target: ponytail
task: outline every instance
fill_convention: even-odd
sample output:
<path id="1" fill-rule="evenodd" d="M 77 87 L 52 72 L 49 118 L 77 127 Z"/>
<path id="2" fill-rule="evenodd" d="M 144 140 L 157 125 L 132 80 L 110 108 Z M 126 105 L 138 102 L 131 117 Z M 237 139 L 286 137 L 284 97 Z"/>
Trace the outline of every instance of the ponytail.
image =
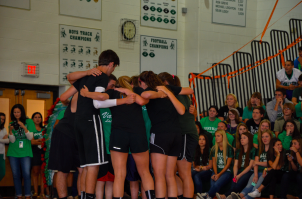
<path id="1" fill-rule="evenodd" d="M 141 73 L 139 77 L 139 81 L 145 82 L 148 87 L 155 91 L 156 91 L 156 87 L 159 86 L 164 86 L 164 84 L 161 80 L 156 74 L 151 71 L 145 71 Z"/>
<path id="2" fill-rule="evenodd" d="M 127 76 L 122 76 L 118 78 L 118 83 L 120 87 L 128 89 L 132 91 L 133 91 L 133 89 L 131 85 L 131 78 Z M 121 97 L 125 97 L 127 96 L 123 93 L 121 93 Z"/>
<path id="3" fill-rule="evenodd" d="M 163 82 L 167 81 L 167 82 L 169 85 L 181 87 L 181 84 L 179 79 L 176 75 L 172 75 L 166 72 L 163 72 L 158 75 L 158 76 L 161 80 Z"/>

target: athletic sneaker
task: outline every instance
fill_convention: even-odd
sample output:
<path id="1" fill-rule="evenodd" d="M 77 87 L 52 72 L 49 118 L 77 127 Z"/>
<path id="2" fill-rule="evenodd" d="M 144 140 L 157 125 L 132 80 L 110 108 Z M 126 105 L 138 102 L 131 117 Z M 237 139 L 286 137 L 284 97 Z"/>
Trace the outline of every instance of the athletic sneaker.
<path id="1" fill-rule="evenodd" d="M 207 199 L 212 199 L 207 193 L 206 198 Z"/>
<path id="2" fill-rule="evenodd" d="M 249 196 L 253 198 L 260 197 L 261 195 L 261 194 L 258 190 L 257 188 L 256 190 L 250 193 L 248 193 Z"/>
<path id="3" fill-rule="evenodd" d="M 197 197 L 201 199 L 204 199 L 207 195 L 207 193 L 197 193 Z"/>
<path id="4" fill-rule="evenodd" d="M 220 195 L 221 194 L 217 193 L 216 194 L 217 199 L 221 199 Z"/>
<path id="5" fill-rule="evenodd" d="M 239 193 L 232 192 L 231 194 L 232 198 L 233 199 L 241 199 L 240 195 L 239 194 Z"/>
<path id="6" fill-rule="evenodd" d="M 232 195 L 230 195 L 225 198 L 227 199 L 232 199 Z"/>

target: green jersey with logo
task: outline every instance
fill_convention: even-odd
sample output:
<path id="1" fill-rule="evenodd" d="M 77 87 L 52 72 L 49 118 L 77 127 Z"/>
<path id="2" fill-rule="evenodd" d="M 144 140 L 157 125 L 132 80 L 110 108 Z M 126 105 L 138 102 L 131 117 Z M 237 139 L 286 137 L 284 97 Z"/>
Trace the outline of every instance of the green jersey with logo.
<path id="1" fill-rule="evenodd" d="M 242 172 L 245 168 L 244 168 L 246 156 L 246 153 L 243 153 L 242 156 L 242 161 L 240 166 L 238 165 L 240 168 L 238 168 L 238 173 Z M 255 160 L 255 152 L 256 152 L 255 148 L 253 148 L 250 150 L 249 159 L 251 160 Z M 240 149 L 236 150 L 236 152 L 235 159 L 238 160 L 239 160 L 239 157 L 241 149 Z"/>
<path id="2" fill-rule="evenodd" d="M 43 137 L 42 133 L 44 129 L 45 128 L 41 128 L 41 130 L 33 133 L 33 135 L 35 140 L 38 139 L 42 139 Z"/>
<path id="3" fill-rule="evenodd" d="M 268 152 L 264 151 L 260 154 L 260 156 L 259 155 L 259 150 L 260 149 L 256 150 L 256 156 L 258 156 L 259 156 L 259 163 L 260 162 L 267 162 L 267 153 Z M 266 167 L 267 169 L 267 166 L 263 167 L 264 166 L 258 166 L 258 172 L 263 172 Z"/>
<path id="4" fill-rule="evenodd" d="M 102 125 L 103 132 L 105 140 L 105 142 L 107 154 L 110 154 L 109 145 L 110 141 L 111 129 L 112 117 L 111 113 L 110 108 L 101 108 L 100 110 L 100 114 Z"/>
<path id="5" fill-rule="evenodd" d="M 222 121 L 221 120 L 217 118 L 213 121 L 211 121 L 210 122 L 209 117 L 205 117 L 201 119 L 200 122 L 201 125 L 203 129 L 212 134 L 215 134 L 216 130 L 217 132 L 218 123 Z"/>
<path id="6" fill-rule="evenodd" d="M 12 132 L 15 137 L 15 142 L 13 143 L 10 142 L 7 154 L 7 156 L 16 157 L 33 157 L 33 155 L 31 145 L 31 141 L 27 139 L 23 128 L 19 127 L 19 129 L 17 130 L 13 129 Z M 34 122 L 30 119 L 26 119 L 25 125 L 29 132 L 36 133 L 36 130 Z M 12 123 L 13 122 L 9 123 L 12 124 Z"/>
<path id="7" fill-rule="evenodd" d="M 217 165 L 217 173 L 220 173 L 224 168 L 225 167 L 223 155 L 223 151 L 219 149 L 219 148 L 218 146 L 217 159 L 216 163 Z M 227 147 L 226 160 L 225 162 L 227 163 L 227 159 L 229 158 L 233 158 L 234 156 L 234 152 L 232 147 L 228 145 Z M 215 146 L 214 146 L 211 151 L 211 157 L 212 159 L 215 158 Z M 231 165 L 227 170 L 228 172 L 232 172 L 231 169 Z"/>

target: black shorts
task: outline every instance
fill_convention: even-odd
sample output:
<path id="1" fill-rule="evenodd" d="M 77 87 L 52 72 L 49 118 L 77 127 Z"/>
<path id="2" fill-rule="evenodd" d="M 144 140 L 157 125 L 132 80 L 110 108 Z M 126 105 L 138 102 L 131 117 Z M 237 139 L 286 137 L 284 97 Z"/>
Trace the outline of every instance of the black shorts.
<path id="1" fill-rule="evenodd" d="M 126 153 L 129 153 L 129 148 L 131 153 L 139 153 L 144 152 L 148 150 L 148 143 L 147 139 L 146 132 L 140 133 L 131 133 L 118 129 L 112 129 L 111 131 L 109 149 L 115 151 Z"/>
<path id="2" fill-rule="evenodd" d="M 101 120 L 99 115 L 92 115 L 89 119 L 88 117 L 77 119 L 75 120 L 75 124 L 76 138 L 79 152 L 80 162 L 80 166 L 82 167 L 98 165 L 107 164 L 108 162 L 106 150 L 105 145 L 104 134 L 102 128 Z"/>
<path id="3" fill-rule="evenodd" d="M 31 166 L 41 166 L 43 162 L 42 163 L 41 157 L 42 159 L 41 155 L 46 153 L 42 150 L 44 149 L 37 148 L 39 147 L 36 145 L 32 145 L 33 158 L 31 160 Z"/>
<path id="4" fill-rule="evenodd" d="M 180 156 L 181 152 L 182 139 L 182 135 L 178 133 L 168 133 L 162 134 L 164 133 L 154 134 L 156 133 L 151 133 L 150 140 L 150 153 L 158 153 L 170 156 L 176 156 L 176 157 Z"/>
<path id="5" fill-rule="evenodd" d="M 100 165 L 99 170 L 98 176 L 97 179 L 99 179 L 105 176 L 108 172 L 113 175 L 114 175 L 114 170 L 112 165 L 111 156 L 110 154 L 107 154 L 108 164 L 106 164 Z"/>
<path id="6" fill-rule="evenodd" d="M 187 134 L 183 135 L 182 136 L 182 148 L 180 156 L 179 155 L 178 160 L 186 159 L 189 162 L 193 162 L 194 160 L 196 148 L 198 145 L 198 141 L 194 139 L 191 135 Z"/>
<path id="7" fill-rule="evenodd" d="M 76 168 L 80 166 L 79 158 L 79 154 L 77 146 L 76 141 L 65 134 L 54 128 L 52 135 L 51 142 L 50 150 L 49 159 L 48 169 L 53 170 L 57 170 L 64 173 L 69 173 L 71 169 L 72 170 L 76 170 Z"/>

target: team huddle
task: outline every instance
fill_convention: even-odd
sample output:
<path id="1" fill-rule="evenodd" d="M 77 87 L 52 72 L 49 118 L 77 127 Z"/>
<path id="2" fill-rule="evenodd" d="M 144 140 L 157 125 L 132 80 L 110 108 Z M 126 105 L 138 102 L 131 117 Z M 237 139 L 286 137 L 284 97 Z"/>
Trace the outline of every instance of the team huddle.
<path id="1" fill-rule="evenodd" d="M 193 198 L 195 192 L 198 199 L 211 199 L 215 196 L 219 199 L 249 199 L 261 196 L 262 189 L 267 188 L 271 199 L 275 196 L 276 184 L 281 182 L 281 188 L 280 194 L 282 198 L 297 198 L 291 195 L 287 195 L 290 184 L 293 180 L 297 182 L 298 186 L 302 185 L 302 140 L 297 122 L 293 117 L 296 107 L 286 101 L 286 92 L 282 87 L 276 90 L 276 98 L 264 106 L 260 93 L 255 92 L 244 109 L 238 107 L 238 102 L 235 94 L 228 94 L 225 105 L 219 109 L 215 106 L 211 106 L 200 122 L 195 120 L 197 112 L 191 101 L 189 95 L 193 94 L 193 89 L 182 87 L 177 76 L 164 72 L 157 75 L 151 71 L 144 71 L 140 75 L 131 77 L 123 76 L 117 78 L 111 74 L 120 63 L 118 55 L 113 50 L 105 50 L 99 57 L 98 67 L 87 71 L 81 71 L 68 74 L 67 78 L 72 85 L 60 98 L 63 104 L 68 105 L 63 117 L 54 127 L 51 144 L 48 169 L 58 171 L 54 180 L 54 184 L 57 188 L 59 198 L 67 198 L 67 176 L 70 171 L 78 169 L 79 173 L 78 182 L 78 194 L 81 199 L 103 198 L 103 194 L 107 198 L 121 199 L 124 195 L 124 186 L 125 180 L 130 181 L 131 195 L 132 199 L 138 198 L 139 182 L 141 180 L 141 191 L 143 199 L 182 199 Z M 232 185 L 220 195 L 219 193 L 228 184 Z M 210 188 L 206 191 L 205 184 L 210 182 Z M 296 103 L 301 111 L 301 103 Z M 271 123 L 275 128 L 272 132 Z M 279 112 L 281 117 L 277 119 Z"/>

